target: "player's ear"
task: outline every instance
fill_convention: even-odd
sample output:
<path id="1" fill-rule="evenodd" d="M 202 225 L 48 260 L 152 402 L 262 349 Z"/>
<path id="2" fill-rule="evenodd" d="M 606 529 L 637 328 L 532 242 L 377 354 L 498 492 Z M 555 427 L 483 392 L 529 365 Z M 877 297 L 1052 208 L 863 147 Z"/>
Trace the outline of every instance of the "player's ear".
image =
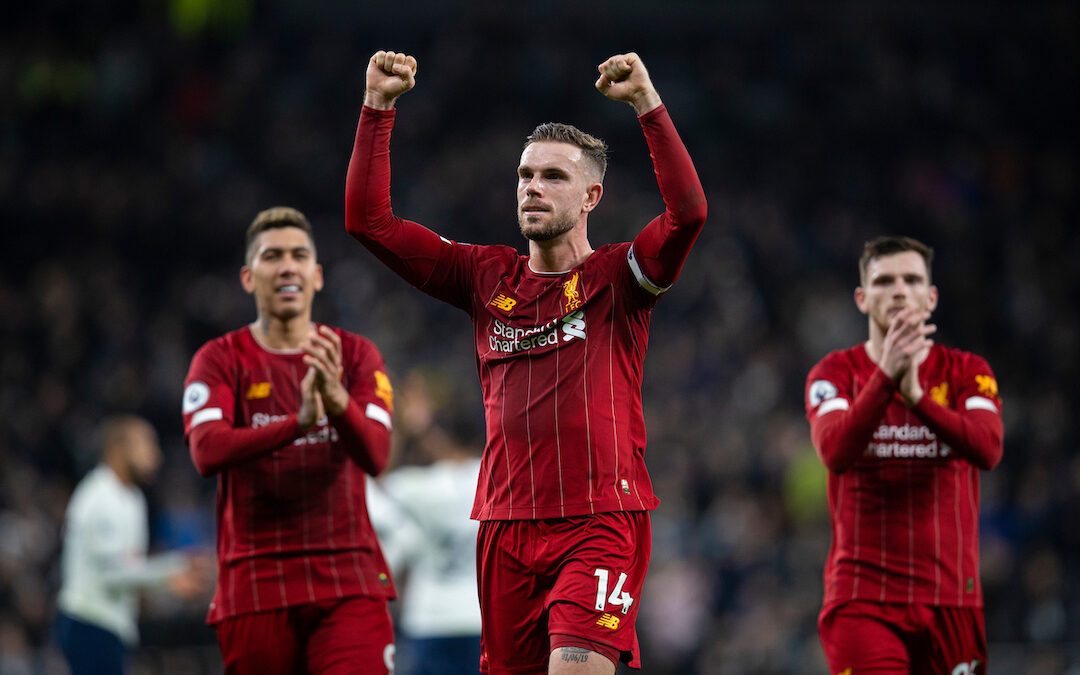
<path id="1" fill-rule="evenodd" d="M 314 279 L 314 287 L 315 291 L 322 291 L 324 284 L 323 268 L 320 264 L 316 264 L 315 268 Z"/>
<path id="2" fill-rule="evenodd" d="M 255 290 L 253 276 L 251 268 L 247 265 L 243 265 L 240 271 L 240 277 L 241 285 L 248 294 L 252 294 Z"/>
<path id="3" fill-rule="evenodd" d="M 868 313 L 868 307 L 866 293 L 861 285 L 855 288 L 854 293 L 854 300 L 857 307 L 861 313 L 866 314 Z"/>
<path id="4" fill-rule="evenodd" d="M 939 296 L 937 286 L 931 285 L 928 290 L 929 290 L 928 299 L 928 310 L 932 312 L 936 309 L 938 302 Z"/>
<path id="5" fill-rule="evenodd" d="M 602 197 L 603 191 L 603 187 L 601 183 L 593 183 L 588 187 L 582 209 L 586 213 L 591 212 L 599 203 Z"/>

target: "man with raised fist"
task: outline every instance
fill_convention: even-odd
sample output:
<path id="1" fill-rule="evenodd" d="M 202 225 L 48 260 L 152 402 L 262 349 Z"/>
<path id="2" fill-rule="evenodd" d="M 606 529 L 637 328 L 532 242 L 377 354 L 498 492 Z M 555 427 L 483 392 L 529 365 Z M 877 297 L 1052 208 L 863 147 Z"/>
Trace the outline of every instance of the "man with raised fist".
<path id="1" fill-rule="evenodd" d="M 640 58 L 634 53 L 616 55 L 600 64 L 596 88 L 608 98 L 632 105 L 646 138 L 666 210 L 646 224 L 633 241 L 592 247 L 587 234 L 588 216 L 600 203 L 607 160 L 604 142 L 570 125 L 543 123 L 527 137 L 517 170 L 518 227 L 529 243 L 526 256 L 506 245 L 471 245 L 445 239 L 422 225 L 397 217 L 391 209 L 389 143 L 397 98 L 414 87 L 419 66 L 413 56 L 380 50 L 368 62 L 365 98 L 346 184 L 346 229 L 378 258 L 415 287 L 468 313 L 474 322 L 475 357 L 485 405 L 487 434 L 472 517 L 481 521 L 477 545 L 484 673 L 612 674 L 620 661 L 640 667 L 635 623 L 651 546 L 648 512 L 658 505 L 644 461 L 646 436 L 640 395 L 651 308 L 676 279 L 706 219 L 706 199 L 690 158 Z"/>

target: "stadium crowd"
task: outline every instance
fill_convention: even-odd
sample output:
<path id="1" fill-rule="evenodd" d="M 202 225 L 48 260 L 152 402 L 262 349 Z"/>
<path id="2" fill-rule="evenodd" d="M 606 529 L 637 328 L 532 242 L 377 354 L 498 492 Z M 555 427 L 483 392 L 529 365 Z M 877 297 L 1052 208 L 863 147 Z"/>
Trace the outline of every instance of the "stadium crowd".
<path id="1" fill-rule="evenodd" d="M 370 52 L 397 43 L 424 57 L 423 85 L 401 106 L 393 156 L 395 210 L 461 241 L 518 243 L 511 193 L 522 139 L 541 120 L 567 121 L 606 139 L 613 153 L 606 188 L 612 198 L 592 218 L 600 240 L 625 241 L 661 208 L 637 127 L 593 90 L 594 66 L 608 54 L 632 47 L 645 57 L 702 176 L 710 217 L 676 287 L 655 310 L 644 394 L 650 467 L 662 505 L 653 515 L 654 551 L 639 623 L 645 674 L 826 672 L 815 628 L 829 534 L 823 467 L 811 447 L 802 401 L 805 373 L 823 354 L 861 340 L 866 328 L 851 299 L 862 242 L 880 233 L 910 234 L 936 247 L 935 283 L 943 290 L 937 341 L 978 352 L 994 367 L 1004 400 L 1005 460 L 982 481 L 982 564 L 992 668 L 1007 673 L 1080 673 L 1080 313 L 1080 228 L 1076 82 L 1080 80 L 1080 11 L 1075 4 L 810 3 L 799 9 L 772 3 L 550 2 L 543 11 L 487 0 L 458 7 L 432 1 L 374 14 L 361 3 L 227 2 L 124 3 L 102 1 L 18 3 L 0 31 L 0 211 L 13 255 L 0 271 L 0 675 L 47 672 L 60 666 L 48 629 L 55 609 L 61 524 L 70 489 L 96 458 L 92 430 L 108 411 L 136 411 L 155 423 L 167 460 L 149 498 L 156 547 L 212 547 L 214 483 L 195 474 L 182 437 L 179 396 L 190 357 L 199 344 L 254 318 L 238 281 L 245 227 L 257 210 L 279 203 L 297 206 L 313 221 L 328 282 L 315 316 L 373 339 L 395 377 L 419 367 L 449 392 L 439 417 L 467 443 L 481 444 L 483 420 L 465 317 L 402 284 L 343 232 L 343 183 Z M 144 614 L 141 672 L 215 672 L 216 645 L 202 622 L 206 605 L 152 597 Z M 481 80 L 486 88 L 479 100 L 462 100 L 461 91 Z"/>

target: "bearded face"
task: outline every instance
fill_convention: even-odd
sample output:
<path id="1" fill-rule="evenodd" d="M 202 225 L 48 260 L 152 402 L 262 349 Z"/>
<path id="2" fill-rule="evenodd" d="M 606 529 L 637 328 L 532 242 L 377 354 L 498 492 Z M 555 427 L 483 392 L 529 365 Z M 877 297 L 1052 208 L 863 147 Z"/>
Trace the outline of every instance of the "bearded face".
<path id="1" fill-rule="evenodd" d="M 532 241 L 542 242 L 552 240 L 572 230 L 596 201 L 590 201 L 589 190 L 594 184 L 580 148 L 566 142 L 540 141 L 529 144 L 523 152 L 518 170 L 517 206 L 519 227 L 523 236 Z"/>

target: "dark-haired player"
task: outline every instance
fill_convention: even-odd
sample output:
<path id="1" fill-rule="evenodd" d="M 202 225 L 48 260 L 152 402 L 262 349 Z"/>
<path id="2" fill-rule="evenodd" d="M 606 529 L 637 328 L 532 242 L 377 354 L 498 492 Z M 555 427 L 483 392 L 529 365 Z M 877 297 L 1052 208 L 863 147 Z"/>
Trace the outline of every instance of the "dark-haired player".
<path id="1" fill-rule="evenodd" d="M 393 395 L 382 358 L 373 344 L 361 336 L 311 322 L 312 299 L 324 283 L 309 222 L 298 210 L 277 206 L 259 213 L 247 231 L 246 263 L 240 273 L 242 287 L 256 298 L 256 322 L 207 343 L 194 356 L 185 385 L 182 416 L 194 466 L 204 476 L 218 475 L 218 587 L 207 618 L 217 631 L 227 673 L 266 675 L 273 673 L 390 673 L 393 669 L 393 632 L 386 604 L 395 592 L 366 512 L 365 475 L 379 474 L 388 460 Z"/>
<path id="2" fill-rule="evenodd" d="M 868 318 L 869 340 L 848 349 L 832 352 L 810 371 L 806 386 L 806 408 L 815 447 L 828 469 L 828 499 L 834 536 L 825 569 L 825 593 L 818 629 L 832 673 L 922 674 L 971 675 L 984 672 L 987 657 L 978 556 L 979 470 L 990 470 L 1001 460 L 1003 432 L 997 383 L 987 361 L 971 353 L 934 344 L 930 338 L 936 327 L 927 323 L 938 302 L 938 290 L 931 282 L 932 249 L 908 237 L 881 237 L 867 243 L 859 263 L 861 282 L 854 292 L 856 305 Z"/>

